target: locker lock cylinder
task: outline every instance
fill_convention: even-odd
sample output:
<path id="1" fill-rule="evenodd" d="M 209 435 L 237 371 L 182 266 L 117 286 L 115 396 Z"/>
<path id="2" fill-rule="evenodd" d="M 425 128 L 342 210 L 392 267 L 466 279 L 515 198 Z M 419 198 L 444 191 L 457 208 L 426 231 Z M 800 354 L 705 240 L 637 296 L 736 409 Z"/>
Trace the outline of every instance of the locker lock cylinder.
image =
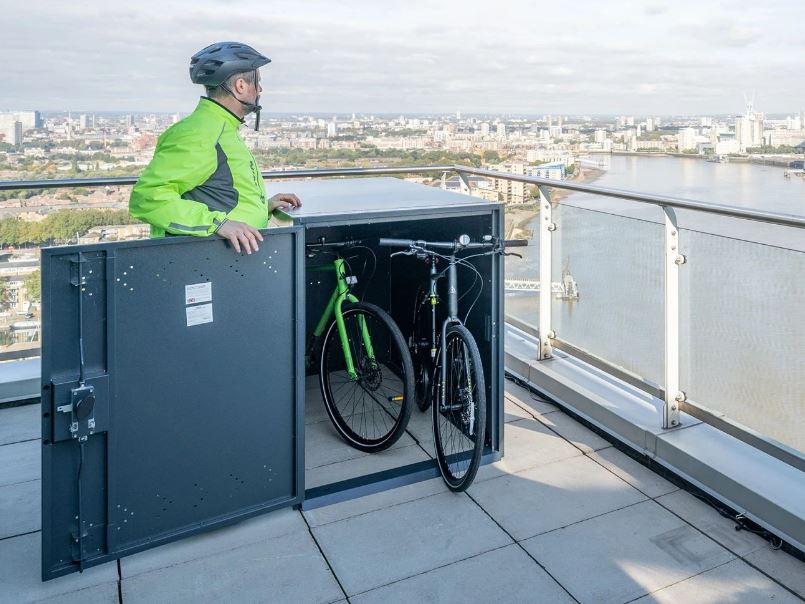
<path id="1" fill-rule="evenodd" d="M 92 433 L 95 427 L 95 422 L 94 417 L 90 417 L 93 413 L 96 400 L 95 393 L 95 388 L 91 385 L 82 384 L 71 389 L 71 403 L 68 405 L 62 405 L 57 408 L 58 411 L 71 414 L 71 420 L 70 431 L 73 437 L 83 440 Z M 79 430 L 79 423 L 88 418 L 86 430 Z"/>

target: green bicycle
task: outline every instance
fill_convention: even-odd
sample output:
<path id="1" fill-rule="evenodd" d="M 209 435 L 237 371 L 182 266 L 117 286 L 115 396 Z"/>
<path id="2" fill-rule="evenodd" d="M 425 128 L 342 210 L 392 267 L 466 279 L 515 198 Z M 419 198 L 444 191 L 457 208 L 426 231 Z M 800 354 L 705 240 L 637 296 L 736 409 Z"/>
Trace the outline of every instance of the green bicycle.
<path id="1" fill-rule="evenodd" d="M 306 363 L 312 367 L 317 346 L 320 341 L 319 381 L 326 410 L 337 431 L 348 444 L 362 451 L 377 452 L 391 447 L 404 433 L 410 417 L 414 395 L 413 364 L 406 342 L 398 326 L 386 312 L 376 305 L 360 301 L 351 291 L 358 281 L 349 268 L 349 258 L 344 258 L 343 251 L 362 247 L 360 240 L 329 243 L 322 239 L 317 243 L 306 245 L 309 259 L 323 253 L 334 256 L 332 263 L 307 267 L 307 273 L 335 272 L 336 286 L 311 337 L 306 350 Z"/>

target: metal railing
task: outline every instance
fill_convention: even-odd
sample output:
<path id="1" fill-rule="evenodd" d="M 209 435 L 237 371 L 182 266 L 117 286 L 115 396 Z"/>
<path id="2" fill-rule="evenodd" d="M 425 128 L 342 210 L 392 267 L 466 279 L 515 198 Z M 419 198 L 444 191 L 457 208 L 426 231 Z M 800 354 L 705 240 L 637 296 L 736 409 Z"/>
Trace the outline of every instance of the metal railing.
<path id="1" fill-rule="evenodd" d="M 507 320 L 536 337 L 539 342 L 539 360 L 551 358 L 554 348 L 566 351 L 662 400 L 662 427 L 669 430 L 679 425 L 681 412 L 687 413 L 805 472 L 805 454 L 749 429 L 687 399 L 686 393 L 680 391 L 679 379 L 679 272 L 686 259 L 680 247 L 678 224 L 674 210 L 686 210 L 797 228 L 805 228 L 805 216 L 800 216 L 710 203 L 696 200 L 616 189 L 509 173 L 460 165 L 431 165 L 426 166 L 361 168 L 312 169 L 262 172 L 263 179 L 272 180 L 456 172 L 466 186 L 468 175 L 515 181 L 537 186 L 541 193 L 539 220 L 540 251 L 539 256 L 539 278 L 541 291 L 550 293 L 552 280 L 552 238 L 557 225 L 553 222 L 550 189 L 554 188 L 626 200 L 660 207 L 664 214 L 664 241 L 665 273 L 664 284 L 665 318 L 664 349 L 664 383 L 661 387 L 625 371 L 604 359 L 588 353 L 557 337 L 551 322 L 551 295 L 540 295 L 538 324 L 536 331 L 516 318 L 507 316 Z M 0 190 L 43 189 L 97 186 L 124 186 L 136 184 L 137 177 L 113 177 L 109 178 L 94 178 L 26 181 L 0 181 Z"/>

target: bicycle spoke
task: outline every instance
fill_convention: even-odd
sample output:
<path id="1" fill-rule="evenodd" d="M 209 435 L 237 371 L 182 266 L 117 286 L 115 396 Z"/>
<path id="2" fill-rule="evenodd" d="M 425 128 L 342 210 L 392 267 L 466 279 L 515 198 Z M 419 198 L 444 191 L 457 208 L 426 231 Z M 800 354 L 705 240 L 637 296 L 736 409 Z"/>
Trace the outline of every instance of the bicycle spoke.
<path id="1" fill-rule="evenodd" d="M 478 411 L 483 399 L 479 399 L 479 374 L 481 367 L 477 363 L 477 353 L 470 350 L 469 341 L 471 337 L 463 326 L 451 327 L 442 350 L 441 363 L 445 363 L 446 379 L 444 385 L 444 393 L 440 393 L 434 411 L 436 431 L 437 459 L 448 486 L 456 490 L 463 490 L 473 479 L 479 463 L 483 445 L 485 414 Z"/>
<path id="2" fill-rule="evenodd" d="M 338 430 L 351 445 L 368 450 L 386 448 L 402 434 L 410 414 L 410 404 L 406 399 L 412 397 L 413 389 L 412 378 L 413 372 L 409 356 L 407 366 L 402 355 L 408 355 L 402 337 L 389 331 L 390 319 L 382 320 L 372 311 L 352 307 L 344 312 L 345 342 L 355 375 L 348 375 L 341 338 L 334 324 L 329 328 L 322 351 L 322 390 L 330 416 Z M 400 361 L 402 380 L 390 368 L 392 359 Z M 394 397 L 403 397 L 397 402 Z"/>

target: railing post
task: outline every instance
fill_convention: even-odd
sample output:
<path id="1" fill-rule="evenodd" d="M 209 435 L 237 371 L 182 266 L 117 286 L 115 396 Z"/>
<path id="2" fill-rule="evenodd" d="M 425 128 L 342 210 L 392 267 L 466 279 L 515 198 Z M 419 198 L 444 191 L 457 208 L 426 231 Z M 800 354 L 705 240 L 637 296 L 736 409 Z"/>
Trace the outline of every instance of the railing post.
<path id="1" fill-rule="evenodd" d="M 469 180 L 469 176 L 465 173 L 459 171 L 458 175 L 460 182 L 460 192 L 467 195 L 471 195 L 471 190 Z"/>
<path id="2" fill-rule="evenodd" d="M 551 315 L 552 291 L 552 234 L 556 227 L 552 219 L 552 208 L 550 200 L 550 191 L 547 187 L 539 186 L 540 198 L 539 230 L 540 242 L 539 273 L 540 286 L 539 309 L 539 339 L 540 343 L 539 360 L 551 358 L 552 354 L 551 339 L 556 336 L 552 329 Z"/>
<path id="3" fill-rule="evenodd" d="M 680 402 L 685 401 L 685 395 L 679 390 L 679 278 L 680 266 L 687 261 L 679 249 L 679 231 L 675 212 L 671 207 L 663 206 L 665 217 L 665 280 L 664 284 L 665 300 L 664 375 L 665 380 L 663 412 L 663 429 L 669 429 L 678 426 L 680 422 Z"/>

